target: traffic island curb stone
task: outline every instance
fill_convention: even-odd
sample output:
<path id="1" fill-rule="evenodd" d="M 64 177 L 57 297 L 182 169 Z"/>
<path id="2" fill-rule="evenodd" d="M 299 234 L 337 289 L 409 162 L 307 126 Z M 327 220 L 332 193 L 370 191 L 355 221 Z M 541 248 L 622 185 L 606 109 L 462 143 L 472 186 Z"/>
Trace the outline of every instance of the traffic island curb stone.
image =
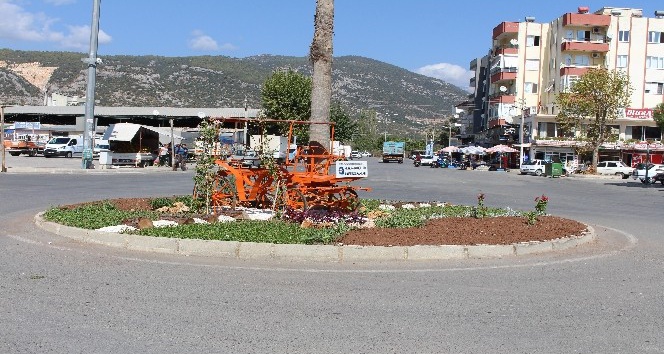
<path id="1" fill-rule="evenodd" d="M 102 245 L 130 250 L 191 256 L 243 259 L 257 259 L 292 260 L 332 262 L 381 261 L 413 261 L 500 258 L 528 255 L 567 250 L 596 240 L 597 236 L 593 227 L 586 225 L 588 230 L 579 236 L 574 236 L 545 241 L 524 242 L 507 245 L 445 245 L 387 246 L 323 245 L 280 244 L 245 242 L 170 238 L 114 233 L 83 229 L 67 226 L 44 220 L 42 211 L 35 216 L 35 224 L 45 231 L 82 242 Z"/>

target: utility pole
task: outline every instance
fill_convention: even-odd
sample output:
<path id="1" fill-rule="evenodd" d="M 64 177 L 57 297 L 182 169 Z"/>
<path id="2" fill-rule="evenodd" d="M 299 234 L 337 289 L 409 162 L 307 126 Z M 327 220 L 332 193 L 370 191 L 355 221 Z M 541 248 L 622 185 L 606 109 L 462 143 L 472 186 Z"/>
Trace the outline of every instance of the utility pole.
<path id="1" fill-rule="evenodd" d="M 81 60 L 88 65 L 86 98 L 85 109 L 85 127 L 83 139 L 83 146 L 82 169 L 89 169 L 93 167 L 93 157 L 92 142 L 95 128 L 94 119 L 95 90 L 96 78 L 96 66 L 101 63 L 101 59 L 97 58 L 98 40 L 99 24 L 100 4 L 101 0 L 93 0 L 93 8 L 89 56 Z"/>
<path id="2" fill-rule="evenodd" d="M 5 132 L 4 124 L 5 120 L 4 115 L 4 109 L 7 107 L 12 107 L 8 105 L 4 105 L 0 104 L 0 143 L 2 151 L 2 162 L 0 172 L 7 172 L 6 163 L 6 151 L 4 143 L 4 130 Z"/>

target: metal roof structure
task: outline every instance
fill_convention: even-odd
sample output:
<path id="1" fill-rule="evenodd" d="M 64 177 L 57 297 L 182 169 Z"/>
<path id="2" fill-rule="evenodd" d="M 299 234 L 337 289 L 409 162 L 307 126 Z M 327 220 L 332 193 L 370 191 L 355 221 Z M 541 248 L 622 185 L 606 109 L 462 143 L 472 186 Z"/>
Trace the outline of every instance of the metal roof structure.
<path id="1" fill-rule="evenodd" d="M 173 119 L 176 126 L 196 126 L 201 120 L 200 116 L 220 118 L 243 118 L 256 119 L 261 109 L 227 108 L 186 108 L 164 107 L 113 107 L 95 106 L 94 114 L 101 126 L 119 122 L 128 122 L 151 125 L 157 120 L 163 121 Z M 48 124 L 75 124 L 76 117 L 83 117 L 85 113 L 85 106 L 10 106 L 5 109 L 5 118 L 7 122 L 22 121 L 37 121 Z"/>

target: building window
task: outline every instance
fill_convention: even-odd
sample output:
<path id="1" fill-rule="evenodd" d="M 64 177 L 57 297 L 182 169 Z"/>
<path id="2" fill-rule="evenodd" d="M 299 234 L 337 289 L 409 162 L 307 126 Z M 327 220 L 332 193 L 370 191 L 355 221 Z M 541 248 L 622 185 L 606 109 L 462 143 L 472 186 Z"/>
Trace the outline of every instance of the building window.
<path id="1" fill-rule="evenodd" d="M 579 76 L 575 75 L 567 75 L 561 77 L 561 85 L 562 91 L 567 91 L 579 80 Z"/>
<path id="2" fill-rule="evenodd" d="M 590 41 L 591 31 L 578 30 L 577 33 L 576 40 L 579 41 Z"/>
<path id="3" fill-rule="evenodd" d="M 526 39 L 526 45 L 527 47 L 540 46 L 540 36 L 528 35 Z"/>
<path id="4" fill-rule="evenodd" d="M 574 60 L 574 65 L 579 66 L 589 66 L 590 64 L 589 56 L 587 55 L 575 55 Z"/>
<path id="5" fill-rule="evenodd" d="M 664 69 L 664 57 L 660 57 L 648 56 L 646 58 L 646 68 L 649 69 Z"/>
<path id="6" fill-rule="evenodd" d="M 567 30 L 565 34 L 565 39 L 568 40 L 574 40 L 574 31 L 572 30 Z"/>
<path id="7" fill-rule="evenodd" d="M 664 94 L 664 83 L 656 82 L 646 82 L 645 85 L 645 93 L 650 94 L 655 94 L 660 95 Z"/>
<path id="8" fill-rule="evenodd" d="M 648 43 L 664 43 L 664 35 L 662 35 L 662 32 L 653 31 L 649 31 L 648 34 Z"/>
<path id="9" fill-rule="evenodd" d="M 526 70 L 531 71 L 535 70 L 539 70 L 539 59 L 527 59 L 526 62 Z"/>
<path id="10" fill-rule="evenodd" d="M 538 91 L 538 83 L 526 82 L 524 86 L 524 92 L 527 93 L 537 93 Z"/>
<path id="11" fill-rule="evenodd" d="M 629 30 L 623 30 L 619 31 L 619 42 L 629 42 L 630 32 Z"/>
<path id="12" fill-rule="evenodd" d="M 626 55 L 619 55 L 617 56 L 617 60 L 616 67 L 619 68 L 626 68 L 628 65 L 628 56 Z"/>

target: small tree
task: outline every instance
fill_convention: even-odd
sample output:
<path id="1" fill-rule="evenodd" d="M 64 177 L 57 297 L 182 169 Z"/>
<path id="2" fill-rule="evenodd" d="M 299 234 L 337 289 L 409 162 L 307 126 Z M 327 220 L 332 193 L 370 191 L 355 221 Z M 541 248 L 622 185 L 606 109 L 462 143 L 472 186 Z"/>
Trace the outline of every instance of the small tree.
<path id="1" fill-rule="evenodd" d="M 569 90 L 559 93 L 556 97 L 556 102 L 559 109 L 557 121 L 565 131 L 580 133 L 576 138 L 586 142 L 585 149 L 593 152 L 593 171 L 597 166 L 600 146 L 610 138 L 611 131 L 608 125 L 618 117 L 620 111 L 629 105 L 632 89 L 629 82 L 629 77 L 621 71 L 609 71 L 603 68 L 599 69 L 592 68 L 581 77 Z"/>
<path id="2" fill-rule="evenodd" d="M 216 173 L 215 166 L 215 150 L 218 146 L 219 130 L 219 122 L 213 119 L 203 120 L 199 126 L 200 137 L 195 146 L 201 150 L 196 159 L 196 169 L 194 177 L 194 206 L 199 212 L 203 212 L 207 214 L 211 213 L 212 209 L 211 201 Z"/>

